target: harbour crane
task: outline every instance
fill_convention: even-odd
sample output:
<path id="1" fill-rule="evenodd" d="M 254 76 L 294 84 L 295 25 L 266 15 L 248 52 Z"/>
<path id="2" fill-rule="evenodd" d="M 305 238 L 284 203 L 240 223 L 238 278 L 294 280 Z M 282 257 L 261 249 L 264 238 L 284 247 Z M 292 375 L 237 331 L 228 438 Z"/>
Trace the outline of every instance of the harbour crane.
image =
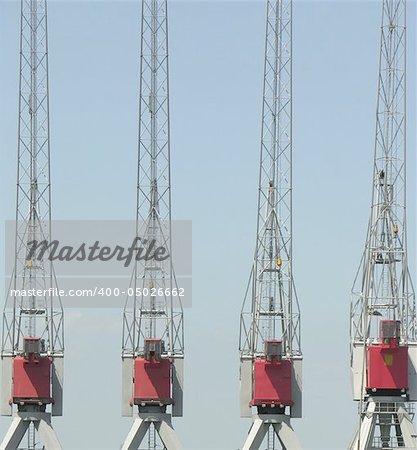
<path id="1" fill-rule="evenodd" d="M 353 285 L 350 316 L 351 374 L 354 400 L 359 404 L 358 428 L 350 445 L 349 450 L 404 449 L 417 449 L 416 433 L 413 423 L 413 402 L 417 401 L 417 349 L 415 296 L 407 262 L 406 178 L 406 0 L 382 0 L 382 14 L 375 141 L 374 154 L 371 210 L 364 253 Z"/>
<path id="2" fill-rule="evenodd" d="M 47 248 L 42 257 L 33 257 L 30 250 L 32 241 L 51 241 L 51 201 L 50 156 L 48 60 L 47 0 L 21 0 L 19 111 L 17 166 L 17 189 L 15 235 L 15 253 L 14 268 L 4 308 L 1 356 L 2 361 L 1 414 L 10 417 L 15 409 L 12 422 L 0 446 L 0 450 L 16 450 L 22 442 L 28 450 L 43 448 L 47 450 L 60 450 L 61 446 L 51 423 L 51 416 L 61 416 L 63 401 L 63 362 L 64 350 L 63 327 L 63 310 L 52 262 L 48 259 L 49 252 Z"/>
<path id="3" fill-rule="evenodd" d="M 140 75 L 139 140 L 136 222 L 136 237 L 141 239 L 145 246 L 161 246 L 168 250 L 169 258 L 164 260 L 136 261 L 131 287 L 131 294 L 127 299 L 123 319 L 123 343 L 122 356 L 123 376 L 122 415 L 136 418 L 123 446 L 123 450 L 136 450 L 143 441 L 147 449 L 181 450 L 182 446 L 172 426 L 172 417 L 182 417 L 184 344 L 183 313 L 180 296 L 174 296 L 178 288 L 172 262 L 171 227 L 170 117 L 169 112 L 168 27 L 167 0 L 142 0 L 142 15 Z"/>
<path id="4" fill-rule="evenodd" d="M 267 450 L 275 450 L 278 445 L 287 450 L 300 450 L 301 445 L 291 423 L 291 418 L 300 418 L 302 413 L 302 357 L 300 337 L 300 311 L 293 277 L 292 216 L 292 0 L 267 0 L 267 9 L 262 122 L 256 242 L 252 269 L 241 314 L 240 347 L 241 417 L 253 417 L 252 426 L 242 450 L 258 450 L 266 439 Z"/>

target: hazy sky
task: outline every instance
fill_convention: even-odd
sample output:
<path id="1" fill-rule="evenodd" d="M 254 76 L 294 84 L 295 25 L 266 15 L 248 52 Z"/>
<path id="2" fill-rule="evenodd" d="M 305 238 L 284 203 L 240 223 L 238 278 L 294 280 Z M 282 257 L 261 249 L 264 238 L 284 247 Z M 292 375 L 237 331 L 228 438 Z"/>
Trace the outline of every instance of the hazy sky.
<path id="1" fill-rule="evenodd" d="M 251 421 L 239 418 L 238 339 L 239 314 L 254 251 L 265 17 L 265 1 L 226 2 L 170 1 L 170 52 L 172 143 L 173 217 L 193 220 L 193 307 L 186 310 L 186 376 L 185 417 L 174 422 L 186 450 L 234 450 L 242 446 Z M 357 406 L 351 399 L 349 376 L 349 293 L 364 245 L 370 202 L 380 18 L 380 1 L 294 1 L 294 268 L 302 315 L 302 332 L 304 359 L 304 418 L 293 422 L 306 450 L 345 450 L 357 422 Z M 49 6 L 53 211 L 55 219 L 132 219 L 135 215 L 140 2 L 52 1 Z M 117 449 L 122 442 L 132 422 L 120 417 L 121 347 L 121 310 L 96 311 L 81 309 L 66 312 L 66 351 L 65 416 L 53 422 L 66 450 Z M 13 218 L 15 207 L 19 14 L 19 2 L 0 0 L 0 69 L 1 221 Z M 415 276 L 415 192 L 416 18 L 414 1 L 408 4 L 408 108 L 409 238 L 412 272 Z M 1 418 L 0 435 L 7 429 L 11 419 Z"/>

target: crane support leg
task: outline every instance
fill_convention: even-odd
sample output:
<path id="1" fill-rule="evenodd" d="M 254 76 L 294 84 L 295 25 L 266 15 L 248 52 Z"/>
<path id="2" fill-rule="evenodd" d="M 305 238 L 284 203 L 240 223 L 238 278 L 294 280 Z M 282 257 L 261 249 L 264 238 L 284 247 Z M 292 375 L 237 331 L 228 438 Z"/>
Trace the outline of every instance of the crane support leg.
<path id="1" fill-rule="evenodd" d="M 134 422 L 130 431 L 122 447 L 122 450 L 137 450 L 140 444 L 144 438 L 149 428 L 151 421 L 146 421 L 138 416 Z"/>
<path id="2" fill-rule="evenodd" d="M 413 422 L 410 416 L 403 406 L 398 409 L 398 415 L 400 431 L 404 442 L 404 446 L 410 448 L 417 448 L 417 437 Z"/>
<path id="3" fill-rule="evenodd" d="M 257 417 L 254 420 L 251 428 L 245 443 L 242 450 L 258 450 L 260 447 L 268 430 L 269 426 L 261 419 Z"/>
<path id="4" fill-rule="evenodd" d="M 176 433 L 173 428 L 171 421 L 171 416 L 167 414 L 165 419 L 159 422 L 155 423 L 155 427 L 163 443 L 167 450 L 177 450 L 182 448 L 181 444 L 178 438 Z"/>
<path id="5" fill-rule="evenodd" d="M 273 426 L 275 432 L 280 443 L 281 443 L 283 450 L 302 450 L 302 447 L 298 439 L 298 438 L 290 424 L 290 417 L 283 415 L 269 415 L 260 415 L 254 416 L 253 423 L 245 443 L 242 450 L 259 450 L 270 426 Z"/>
<path id="6" fill-rule="evenodd" d="M 139 413 L 136 418 L 128 435 L 122 447 L 122 450 L 137 450 L 147 433 L 151 424 L 153 423 L 158 434 L 164 445 L 167 450 L 182 450 L 182 446 L 172 426 L 171 415 L 164 413 L 155 414 L 143 413 Z"/>
<path id="7" fill-rule="evenodd" d="M 46 415 L 49 416 L 49 420 L 42 419 L 34 422 L 35 427 L 39 434 L 42 442 L 44 446 L 45 450 L 58 450 L 62 448 L 60 444 L 57 436 L 54 430 L 51 425 L 50 419 L 50 415 L 48 414 Z"/>
<path id="8" fill-rule="evenodd" d="M 51 425 L 51 414 L 43 412 L 18 412 L 14 418 L 10 427 L 0 446 L 0 450 L 17 450 L 30 424 L 33 423 L 39 434 L 45 450 L 62 450 L 62 447 L 58 439 L 56 434 Z"/>
<path id="9" fill-rule="evenodd" d="M 378 399 L 378 402 L 371 398 L 368 402 L 366 410 L 362 415 L 360 426 L 348 450 L 372 450 L 376 448 L 373 444 L 374 436 L 379 434 L 382 447 L 393 449 L 400 448 L 403 450 L 417 449 L 417 437 L 412 420 L 404 405 L 400 399 L 396 398 Z M 392 434 L 392 428 L 395 427 L 395 438 L 393 443 Z M 379 433 L 376 432 L 379 427 Z"/>
<path id="10" fill-rule="evenodd" d="M 17 449 L 25 434 L 30 423 L 31 422 L 25 422 L 21 417 L 15 416 L 0 446 L 0 450 L 15 450 Z"/>
<path id="11" fill-rule="evenodd" d="M 301 450 L 302 448 L 297 436 L 290 424 L 285 422 L 281 422 L 280 424 L 273 424 L 277 436 L 284 450 Z"/>
<path id="12" fill-rule="evenodd" d="M 350 450 L 363 450 L 367 448 L 371 437 L 370 434 L 372 430 L 374 430 L 376 422 L 376 417 L 374 414 L 375 408 L 376 406 L 374 402 L 369 402 L 367 409 L 361 420 L 360 426 L 358 431 L 357 431 L 350 447 Z"/>

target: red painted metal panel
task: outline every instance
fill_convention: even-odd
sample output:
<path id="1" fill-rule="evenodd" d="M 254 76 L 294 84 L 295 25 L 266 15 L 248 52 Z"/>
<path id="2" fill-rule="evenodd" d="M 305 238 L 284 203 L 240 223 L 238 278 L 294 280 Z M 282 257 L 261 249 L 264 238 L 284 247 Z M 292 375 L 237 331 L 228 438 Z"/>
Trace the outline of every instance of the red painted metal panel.
<path id="1" fill-rule="evenodd" d="M 37 359 L 26 359 L 20 356 L 14 357 L 13 368 L 13 403 L 19 403 L 23 401 L 27 403 L 52 403 L 51 392 L 51 359 L 48 357 L 41 357 Z"/>
<path id="2" fill-rule="evenodd" d="M 388 344 L 379 344 L 373 345 L 368 348 L 368 360 L 367 383 L 367 389 L 392 389 L 399 390 L 408 388 L 408 347 L 404 346 L 397 346 Z"/>
<path id="3" fill-rule="evenodd" d="M 171 361 L 167 359 L 156 360 L 154 357 L 147 361 L 145 358 L 136 358 L 134 362 L 134 404 L 145 403 L 156 403 L 169 404 L 173 403 L 171 396 Z"/>
<path id="4" fill-rule="evenodd" d="M 290 406 L 293 404 L 292 397 L 292 364 L 290 360 L 284 360 L 280 361 L 275 359 L 268 361 L 265 359 L 257 359 L 254 363 L 254 386 L 253 390 L 254 394 L 251 404 L 256 406 L 263 405 L 275 405 Z"/>

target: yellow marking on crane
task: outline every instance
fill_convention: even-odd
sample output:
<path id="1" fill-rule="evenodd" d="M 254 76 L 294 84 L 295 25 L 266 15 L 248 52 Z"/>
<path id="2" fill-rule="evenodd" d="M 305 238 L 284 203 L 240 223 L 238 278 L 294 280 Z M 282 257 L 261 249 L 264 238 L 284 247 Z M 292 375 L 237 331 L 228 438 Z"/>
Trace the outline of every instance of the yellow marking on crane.
<path id="1" fill-rule="evenodd" d="M 384 361 L 386 366 L 390 367 L 393 366 L 393 359 L 394 361 L 393 355 L 392 353 L 388 353 L 383 356 Z"/>

